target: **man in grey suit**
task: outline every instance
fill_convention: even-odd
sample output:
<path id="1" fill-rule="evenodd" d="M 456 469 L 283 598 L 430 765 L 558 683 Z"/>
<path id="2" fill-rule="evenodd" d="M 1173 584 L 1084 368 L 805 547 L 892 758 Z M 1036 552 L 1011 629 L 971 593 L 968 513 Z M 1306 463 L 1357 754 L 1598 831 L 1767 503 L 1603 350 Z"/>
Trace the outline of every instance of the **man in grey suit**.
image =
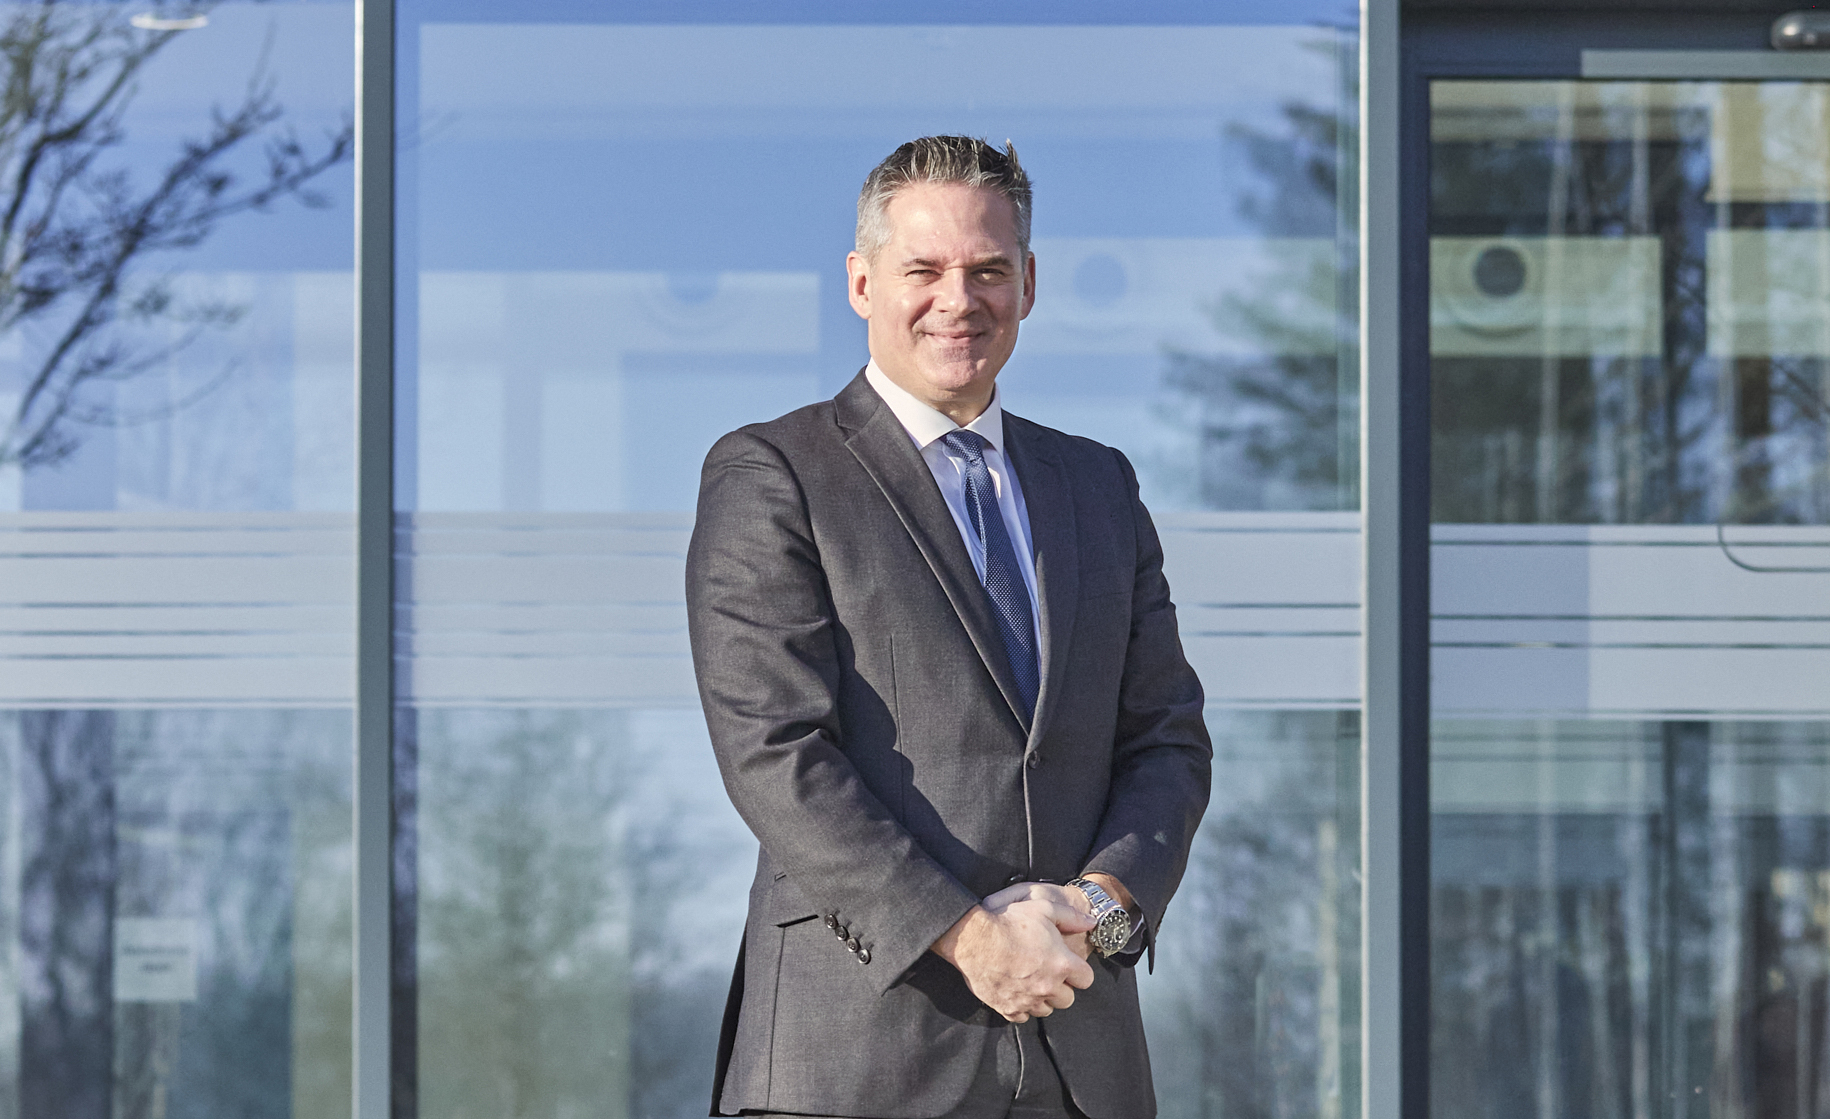
<path id="1" fill-rule="evenodd" d="M 1155 1107 L 1132 966 L 1152 948 L 1208 797 L 1211 748 L 1202 718 L 1202 690 L 1181 649 L 1158 539 L 1123 454 L 1004 413 L 994 382 L 1035 299 L 1028 180 L 1015 154 L 966 137 L 927 137 L 902 146 L 871 173 L 860 196 L 857 247 L 847 260 L 851 304 L 867 322 L 871 363 L 834 399 L 724 436 L 707 456 L 686 574 L 692 649 L 710 734 L 730 796 L 762 846 L 716 1068 L 713 1114 L 790 1114 L 887 1119 L 1028 1116 L 1146 1119 Z"/>

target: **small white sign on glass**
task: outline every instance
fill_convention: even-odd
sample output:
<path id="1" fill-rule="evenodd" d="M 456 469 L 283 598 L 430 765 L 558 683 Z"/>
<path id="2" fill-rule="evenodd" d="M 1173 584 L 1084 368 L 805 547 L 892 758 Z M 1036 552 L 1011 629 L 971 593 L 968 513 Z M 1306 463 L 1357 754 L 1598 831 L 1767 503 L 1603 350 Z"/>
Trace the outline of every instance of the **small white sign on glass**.
<path id="1" fill-rule="evenodd" d="M 197 999 L 197 958 L 198 924 L 196 920 L 185 918 L 122 918 L 116 920 L 114 932 L 114 997 L 117 1002 L 188 1002 Z"/>

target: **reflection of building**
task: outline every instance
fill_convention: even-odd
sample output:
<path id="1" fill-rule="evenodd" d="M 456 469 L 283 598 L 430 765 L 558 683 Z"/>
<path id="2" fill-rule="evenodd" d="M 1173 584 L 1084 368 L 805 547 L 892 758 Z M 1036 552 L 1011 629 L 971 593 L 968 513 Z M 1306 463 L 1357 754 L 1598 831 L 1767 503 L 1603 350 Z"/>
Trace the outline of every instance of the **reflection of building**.
<path id="1" fill-rule="evenodd" d="M 133 375 L 97 383 L 64 425 L 74 450 L 60 464 L 0 472 L 0 1118 L 339 1114 L 451 1116 L 699 1114 L 754 842 L 724 802 L 695 705 L 679 590 L 700 457 L 719 433 L 835 392 L 865 359 L 842 283 L 853 186 L 893 142 L 930 130 L 1013 137 L 1037 179 L 1038 303 L 1003 382 L 1012 411 L 1125 449 L 1155 513 L 1219 749 L 1215 798 L 1145 989 L 1162 1114 L 1337 1119 L 1357 1113 L 1672 1119 L 1823 1115 L 1829 1100 L 1829 642 L 1830 56 L 1760 50 L 1774 6 L 1611 0 L 1580 15 L 1534 0 L 1132 6 L 897 13 L 821 2 L 786 15 L 705 5 L 536 4 L 364 4 L 366 185 L 364 254 L 351 253 L 356 180 L 339 169 L 314 182 L 329 206 L 240 214 L 148 263 L 133 282 L 223 312 L 206 330 L 148 310 L 118 335 Z M 333 132 L 352 99 L 351 4 L 220 4 L 146 65 L 108 168 L 144 177 L 238 95 L 266 42 L 284 127 Z M 17 410 L 55 331 L 0 318 L 0 403 Z"/>

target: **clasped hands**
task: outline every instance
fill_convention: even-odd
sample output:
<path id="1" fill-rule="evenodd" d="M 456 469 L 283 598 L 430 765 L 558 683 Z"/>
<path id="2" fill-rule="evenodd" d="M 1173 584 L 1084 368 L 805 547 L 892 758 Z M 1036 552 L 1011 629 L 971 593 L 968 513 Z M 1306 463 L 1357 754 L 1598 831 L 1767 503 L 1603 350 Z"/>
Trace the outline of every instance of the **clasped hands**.
<path id="1" fill-rule="evenodd" d="M 1009 1021 L 1019 1023 L 1072 1006 L 1076 991 L 1088 988 L 1094 980 L 1087 934 L 1095 926 L 1086 897 L 1081 891 L 1047 883 L 1031 882 L 1015 884 L 985 898 L 936 941 L 932 950 L 960 970 L 973 994 Z"/>

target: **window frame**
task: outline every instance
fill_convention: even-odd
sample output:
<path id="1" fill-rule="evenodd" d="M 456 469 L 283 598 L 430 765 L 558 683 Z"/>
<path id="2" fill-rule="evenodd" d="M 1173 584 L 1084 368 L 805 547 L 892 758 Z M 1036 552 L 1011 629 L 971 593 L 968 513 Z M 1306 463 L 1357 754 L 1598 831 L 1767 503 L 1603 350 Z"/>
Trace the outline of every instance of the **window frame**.
<path id="1" fill-rule="evenodd" d="M 1400 122 L 1414 117 L 1412 84 L 1401 79 L 1399 0 L 1360 0 L 1359 160 L 1362 587 L 1361 923 L 1361 1114 L 1367 1119 L 1422 1115 L 1427 1104 L 1428 1009 L 1428 377 L 1410 357 L 1406 321 L 1417 267 L 1401 270 L 1406 237 L 1425 228 L 1413 200 L 1400 189 L 1413 184 Z M 416 1115 L 413 884 L 396 877 L 397 855 L 414 849 L 400 822 L 411 819 L 411 736 L 396 733 L 394 670 L 395 441 L 396 117 L 397 5 L 395 0 L 356 0 L 357 579 L 354 840 L 353 1118 L 371 1119 Z"/>

